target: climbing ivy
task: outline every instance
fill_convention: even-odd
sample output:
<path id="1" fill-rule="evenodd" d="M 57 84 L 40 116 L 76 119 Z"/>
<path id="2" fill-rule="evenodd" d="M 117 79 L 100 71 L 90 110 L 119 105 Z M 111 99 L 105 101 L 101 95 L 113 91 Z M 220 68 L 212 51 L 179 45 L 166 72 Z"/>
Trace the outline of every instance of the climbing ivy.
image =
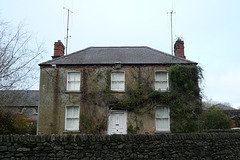
<path id="1" fill-rule="evenodd" d="M 199 82 L 203 77 L 201 68 L 197 66 L 189 66 L 178 65 L 171 67 L 169 73 L 171 89 L 171 93 L 170 91 L 172 101 L 170 102 L 171 109 L 171 120 L 172 118 L 171 128 L 172 132 L 194 132 L 199 130 L 199 124 L 198 126 L 199 121 L 198 119 L 200 115 L 202 110 L 201 107 L 201 97 L 200 93 Z"/>
<path id="2" fill-rule="evenodd" d="M 97 121 L 93 121 L 93 118 L 89 117 L 89 115 L 81 115 L 80 119 L 81 123 L 81 124 L 80 128 L 83 133 L 90 134 L 100 134 L 102 130 L 105 130 L 107 125 L 106 123 L 107 121 L 106 122 L 106 117 L 102 117 L 101 119 L 97 119 Z"/>
<path id="3" fill-rule="evenodd" d="M 198 118 L 202 111 L 201 106 L 201 98 L 199 85 L 199 81 L 203 78 L 202 73 L 202 69 L 197 66 L 191 66 L 175 65 L 170 68 L 169 72 L 170 92 L 163 92 L 157 91 L 150 89 L 143 88 L 144 81 L 140 81 L 141 76 L 139 76 L 138 82 L 136 87 L 127 90 L 124 94 L 123 98 L 117 101 L 115 105 L 120 109 L 124 109 L 132 112 L 139 113 L 139 109 L 144 107 L 150 110 L 155 107 L 161 105 L 166 105 L 170 107 L 171 126 L 171 132 L 194 132 L 199 130 L 198 122 L 199 124 Z"/>
<path id="4" fill-rule="evenodd" d="M 171 128 L 171 132 L 195 132 L 199 130 L 199 116 L 202 110 L 201 107 L 201 97 L 199 85 L 199 81 L 203 78 L 202 74 L 202 70 L 200 67 L 193 65 L 195 66 L 174 65 L 168 70 L 169 74 L 170 92 L 164 92 L 156 91 L 152 89 L 151 82 L 143 77 L 140 68 L 137 68 L 133 74 L 138 74 L 133 76 L 136 86 L 126 87 L 128 88 L 125 93 L 121 93 L 121 98 L 116 98 L 115 94 L 110 90 L 111 78 L 111 69 L 102 71 L 97 73 L 94 80 L 96 84 L 101 81 L 105 82 L 104 85 L 98 88 L 102 89 L 95 93 L 90 93 L 93 95 L 89 95 L 89 100 L 91 100 L 93 104 L 103 103 L 107 106 L 111 106 L 111 109 L 119 109 L 126 110 L 130 112 L 134 112 L 136 114 L 142 114 L 143 110 L 145 114 L 149 114 L 153 117 L 154 112 L 152 112 L 156 106 L 170 106 Z M 99 133 L 106 128 L 106 123 L 107 119 L 96 124 L 92 120 L 85 116 L 81 116 L 81 120 L 83 124 L 82 127 L 86 133 Z M 134 127 L 130 125 L 128 128 L 129 133 L 133 133 L 134 134 L 138 132 L 139 126 Z M 98 99 L 101 97 L 100 102 Z M 137 125 L 137 119 L 136 122 Z"/>

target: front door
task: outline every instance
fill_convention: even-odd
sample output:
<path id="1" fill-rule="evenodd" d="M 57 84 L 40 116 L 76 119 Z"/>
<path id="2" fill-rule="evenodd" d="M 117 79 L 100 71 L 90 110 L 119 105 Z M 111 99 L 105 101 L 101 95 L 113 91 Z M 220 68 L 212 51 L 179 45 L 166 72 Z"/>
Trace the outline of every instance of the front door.
<path id="1" fill-rule="evenodd" d="M 109 121 L 108 130 L 108 134 L 127 134 L 127 115 L 126 111 L 112 111 L 110 112 Z"/>

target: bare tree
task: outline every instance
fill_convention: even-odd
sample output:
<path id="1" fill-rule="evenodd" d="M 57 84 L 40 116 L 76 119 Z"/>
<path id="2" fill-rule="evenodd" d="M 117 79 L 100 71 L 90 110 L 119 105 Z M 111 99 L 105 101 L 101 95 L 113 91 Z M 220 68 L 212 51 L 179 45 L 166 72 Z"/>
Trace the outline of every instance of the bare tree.
<path id="1" fill-rule="evenodd" d="M 8 23 L 4 22 L 0 22 L 0 90 L 13 89 L 23 89 L 34 83 L 29 83 L 29 80 L 34 79 L 32 76 L 39 75 L 35 73 L 37 67 L 37 63 L 41 55 L 43 52 L 43 44 L 39 45 L 36 40 L 33 39 L 31 34 L 24 30 L 24 25 L 20 24 L 19 26 L 15 28 L 11 27 Z"/>

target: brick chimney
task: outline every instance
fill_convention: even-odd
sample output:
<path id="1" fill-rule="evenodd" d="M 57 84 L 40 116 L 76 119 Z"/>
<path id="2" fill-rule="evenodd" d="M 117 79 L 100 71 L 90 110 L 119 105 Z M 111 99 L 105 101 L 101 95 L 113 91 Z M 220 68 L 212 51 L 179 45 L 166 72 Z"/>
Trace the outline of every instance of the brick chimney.
<path id="1" fill-rule="evenodd" d="M 183 41 L 180 39 L 179 39 L 175 42 L 174 47 L 174 55 L 178 57 L 186 59 L 185 55 L 184 54 L 184 41 Z"/>
<path id="2" fill-rule="evenodd" d="M 55 42 L 54 45 L 54 56 L 52 56 L 53 59 L 57 58 L 61 56 L 64 56 L 64 51 L 65 47 L 61 41 L 62 40 L 58 40 L 58 42 Z"/>

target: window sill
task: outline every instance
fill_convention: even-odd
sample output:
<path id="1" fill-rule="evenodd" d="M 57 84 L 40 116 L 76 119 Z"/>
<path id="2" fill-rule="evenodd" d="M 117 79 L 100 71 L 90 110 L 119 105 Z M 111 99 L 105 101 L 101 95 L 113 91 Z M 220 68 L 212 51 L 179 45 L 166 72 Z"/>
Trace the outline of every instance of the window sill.
<path id="1" fill-rule="evenodd" d="M 69 134 L 67 133 L 71 134 L 75 134 L 76 133 L 77 134 L 82 133 L 78 130 L 64 130 L 63 133 L 65 134 Z"/>
<path id="2" fill-rule="evenodd" d="M 65 93 L 75 93 L 79 94 L 83 92 L 79 91 L 70 91 L 66 90 Z"/>
<path id="3" fill-rule="evenodd" d="M 156 90 L 155 88 L 155 91 L 162 92 L 170 92 L 170 90 Z"/>
<path id="4" fill-rule="evenodd" d="M 111 93 L 125 93 L 125 91 L 117 91 L 111 90 Z"/>
<path id="5" fill-rule="evenodd" d="M 154 131 L 154 134 L 162 134 L 171 133 L 171 131 L 169 130 L 161 130 L 163 131 L 159 130 L 158 131 Z"/>

